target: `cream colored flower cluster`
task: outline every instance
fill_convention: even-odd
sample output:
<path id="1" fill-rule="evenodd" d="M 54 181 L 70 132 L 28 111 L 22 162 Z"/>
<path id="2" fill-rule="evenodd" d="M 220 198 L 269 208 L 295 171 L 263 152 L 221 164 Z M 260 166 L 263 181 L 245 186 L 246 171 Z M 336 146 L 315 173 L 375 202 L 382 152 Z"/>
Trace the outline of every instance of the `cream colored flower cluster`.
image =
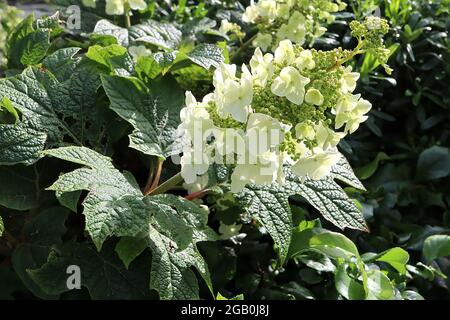
<path id="1" fill-rule="evenodd" d="M 247 7 L 243 19 L 244 21 L 256 24 L 259 30 L 253 42 L 254 47 L 260 47 L 263 51 L 267 51 L 277 46 L 279 42 L 285 39 L 290 39 L 293 43 L 301 45 L 312 42 L 315 39 L 323 35 L 327 29 L 324 26 L 333 22 L 335 18 L 332 13 L 343 10 L 347 5 L 340 0 L 331 1 L 329 0 L 261 0 L 257 2 L 252 1 L 251 5 Z"/>
<path id="2" fill-rule="evenodd" d="M 143 0 L 106 0 L 106 4 L 105 8 L 106 14 L 111 15 L 124 15 L 127 8 L 134 10 L 143 10 L 147 8 L 147 3 Z M 95 8 L 97 0 L 82 0 L 83 6 Z"/>
<path id="3" fill-rule="evenodd" d="M 331 168 L 340 158 L 336 146 L 345 135 L 354 132 L 367 118 L 366 114 L 371 108 L 371 103 L 352 93 L 355 89 L 359 74 L 338 63 L 350 52 L 340 49 L 330 51 L 306 50 L 288 40 L 282 40 L 273 54 L 263 52 L 257 47 L 248 66 L 243 64 L 239 71 L 237 65 L 223 64 L 214 72 L 213 83 L 215 90 L 198 102 L 191 92 L 186 92 L 186 106 L 181 112 L 182 123 L 179 128 L 180 135 L 187 139 L 187 145 L 181 159 L 182 175 L 187 184 L 204 183 L 208 168 L 214 163 L 229 165 L 233 170 L 231 177 L 231 190 L 238 193 L 246 184 L 266 185 L 275 182 L 284 183 L 283 165 L 289 165 L 294 173 L 299 176 L 320 179 L 330 174 Z"/>

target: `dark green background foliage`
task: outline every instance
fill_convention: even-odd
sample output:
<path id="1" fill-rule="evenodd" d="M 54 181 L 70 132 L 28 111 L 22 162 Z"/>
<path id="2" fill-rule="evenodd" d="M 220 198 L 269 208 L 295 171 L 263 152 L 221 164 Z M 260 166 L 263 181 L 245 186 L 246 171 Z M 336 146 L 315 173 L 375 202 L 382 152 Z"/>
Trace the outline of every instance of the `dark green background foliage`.
<path id="1" fill-rule="evenodd" d="M 37 20 L 30 16 L 16 30 L 27 29 L 26 35 L 13 31 L 8 43 L 8 65 L 0 66 L 0 75 L 14 80 L 0 80 L 0 230 L 5 230 L 0 240 L 0 299 L 133 299 L 212 298 L 219 293 L 229 298 L 242 294 L 247 299 L 313 299 L 364 298 L 362 286 L 351 277 L 364 264 L 378 264 L 385 274 L 369 298 L 393 298 L 394 292 L 386 292 L 383 282 L 391 280 L 397 297 L 415 299 L 417 290 L 425 299 L 450 298 L 449 226 L 450 222 L 450 80 L 449 1 L 362 0 L 351 2 L 313 47 L 320 49 L 354 46 L 348 27 L 350 21 L 375 13 L 387 19 L 392 27 L 385 39 L 386 46 L 393 50 L 388 64 L 394 71 L 388 77 L 371 56 L 365 54 L 351 64 L 362 75 L 356 91 L 372 103 L 369 119 L 352 135 L 339 144 L 339 148 L 349 161 L 356 174 L 342 178 L 336 170 L 326 183 L 336 197 L 331 203 L 346 208 L 329 217 L 320 205 L 308 203 L 308 192 L 320 192 L 320 186 L 309 181 L 302 184 L 290 177 L 286 186 L 279 189 L 249 187 L 236 197 L 230 196 L 226 186 L 212 188 L 202 200 L 211 210 L 207 220 L 203 207 L 182 198 L 187 193 L 180 188 L 168 194 L 143 198 L 140 187 L 146 184 L 149 170 L 158 165 L 155 156 L 163 158 L 179 153 L 180 147 L 169 136 L 176 128 L 185 89 L 200 97 L 211 90 L 212 68 L 223 60 L 239 64 L 248 61 L 253 48 L 241 48 L 238 39 L 224 37 L 218 30 L 221 19 L 240 23 L 248 38 L 256 31 L 242 23 L 241 13 L 249 1 L 178 1 L 169 6 L 166 1 L 151 2 L 148 10 L 133 15 L 131 31 L 124 29 L 123 21 L 116 17 L 110 21 L 118 26 L 108 35 L 112 24 L 103 21 L 91 36 L 97 21 L 106 18 L 102 0 L 97 8 L 82 10 L 82 30 L 67 32 L 58 21 L 65 15 Z M 147 46 L 152 49 L 163 48 L 167 51 L 134 62 L 123 46 L 136 42 L 142 34 L 149 36 Z M 371 232 L 341 230 L 329 222 L 343 214 L 356 217 L 361 211 Z M 83 271 L 82 290 L 67 291 L 65 267 L 70 263 L 79 265 Z M 259 198 L 276 199 L 278 206 L 257 218 L 251 203 Z M 223 225 L 243 224 L 240 234 L 229 239 L 218 239 L 219 227 Z M 209 174 L 218 183 L 226 181 L 227 171 L 215 166 Z M 166 161 L 161 177 L 165 180 L 177 173 L 180 168 Z M 80 4 L 82 0 L 53 0 L 55 7 Z M 278 219 L 289 226 L 284 234 L 270 228 Z M 38 151 L 81 144 L 77 148 Z M 356 219 L 356 228 L 365 229 L 364 221 Z M 331 252 L 323 243 L 335 245 L 339 250 Z M 7 108 L 10 102 L 20 113 L 14 114 Z M 104 226 L 99 223 L 99 216 L 107 216 Z M 84 183 L 69 184 L 73 177 Z M 180 50 L 176 58 L 169 50 Z M 147 213 L 148 207 L 155 211 L 150 217 Z M 303 252 L 305 244 L 314 250 Z M 367 271 L 368 278 L 379 272 Z M 167 23 L 143 22 L 150 19 Z M 7 94 L 11 101 L 2 100 Z"/>

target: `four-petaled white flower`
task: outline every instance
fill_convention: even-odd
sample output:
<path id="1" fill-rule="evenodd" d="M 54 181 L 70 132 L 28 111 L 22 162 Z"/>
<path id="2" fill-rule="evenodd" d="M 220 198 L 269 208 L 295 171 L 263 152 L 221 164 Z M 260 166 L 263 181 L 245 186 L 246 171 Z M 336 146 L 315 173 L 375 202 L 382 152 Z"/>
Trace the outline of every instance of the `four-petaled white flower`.
<path id="1" fill-rule="evenodd" d="M 301 75 L 297 69 L 291 66 L 289 66 L 282 69 L 279 76 L 275 78 L 272 84 L 271 89 L 272 93 L 276 95 L 281 97 L 285 97 L 291 102 L 300 106 L 303 102 L 305 93 L 305 87 L 311 80 Z"/>
<path id="2" fill-rule="evenodd" d="M 304 139 L 313 140 L 315 137 L 316 133 L 314 127 L 310 123 L 306 122 L 302 122 L 298 124 L 295 126 L 296 137 L 300 139 Z"/>
<path id="3" fill-rule="evenodd" d="M 185 102 L 186 106 L 180 111 L 180 115 L 181 123 L 178 129 L 181 135 L 185 135 L 188 139 L 195 139 L 198 137 L 203 139 L 205 132 L 209 130 L 214 126 L 209 114 L 206 108 L 209 102 L 212 98 L 212 94 L 206 95 L 201 103 L 197 102 L 195 98 L 190 91 L 186 91 L 186 97 Z"/>
<path id="4" fill-rule="evenodd" d="M 282 143 L 284 139 L 284 129 L 279 121 L 271 116 L 259 113 L 252 113 L 249 117 L 246 130 L 246 141 L 250 154 L 261 154 L 268 151 Z"/>
<path id="5" fill-rule="evenodd" d="M 355 90 L 357 82 L 360 76 L 360 74 L 356 72 L 352 72 L 352 68 L 353 67 L 349 66 L 344 70 L 344 72 L 341 79 L 341 89 L 343 93 L 353 92 Z"/>
<path id="6" fill-rule="evenodd" d="M 261 49 L 257 48 L 253 56 L 250 61 L 251 72 L 253 77 L 253 79 L 256 85 L 264 88 L 267 82 L 272 76 L 274 72 L 273 59 L 273 55 L 269 53 L 263 55 Z"/>
<path id="7" fill-rule="evenodd" d="M 231 176 L 231 191 L 236 193 L 242 190 L 247 184 L 268 185 L 278 181 L 281 182 L 282 162 L 283 164 L 282 155 L 278 155 L 274 152 L 268 151 L 256 157 L 256 163 L 252 162 L 250 163 L 243 161 L 238 162 Z"/>
<path id="8" fill-rule="evenodd" d="M 121 15 L 125 14 L 126 3 L 128 3 L 129 8 L 132 10 L 143 10 L 147 8 L 147 3 L 143 0 L 106 0 L 105 12 L 109 15 Z M 96 7 L 96 0 L 82 0 L 83 5 L 87 7 Z"/>
<path id="9" fill-rule="evenodd" d="M 190 148 L 184 150 L 183 155 L 180 162 L 181 166 L 181 175 L 187 184 L 192 184 L 196 182 L 199 176 L 203 175 L 208 171 L 209 167 L 212 163 L 208 154 L 203 150 L 200 152 Z"/>
<path id="10" fill-rule="evenodd" d="M 296 58 L 294 63 L 299 70 L 303 70 L 305 68 L 309 70 L 314 69 L 315 65 L 315 62 L 313 58 L 312 52 L 309 50 L 304 50 L 299 54 L 298 58 Z"/>
<path id="11" fill-rule="evenodd" d="M 314 153 L 299 159 L 291 168 L 294 174 L 300 177 L 308 177 L 314 180 L 318 180 L 323 178 L 331 173 L 332 168 L 339 160 L 341 156 L 339 152 L 323 152 L 320 149 L 318 153 Z"/>
<path id="12" fill-rule="evenodd" d="M 331 129 L 325 124 L 322 122 L 317 123 L 314 128 L 315 132 L 315 137 L 317 144 L 317 146 L 321 148 L 323 150 L 327 150 L 335 148 L 340 141 L 340 140 L 346 136 L 346 133 L 340 132 L 336 132 Z"/>
<path id="13" fill-rule="evenodd" d="M 341 97 L 337 104 L 335 110 L 333 110 L 336 116 L 335 121 L 335 128 L 338 129 L 342 127 L 345 124 L 344 132 L 348 133 L 352 133 L 356 131 L 361 123 L 367 120 L 368 116 L 365 115 L 370 111 L 372 106 L 370 102 L 364 99 L 360 98 L 360 95 L 354 95 L 348 94 Z"/>
<path id="14" fill-rule="evenodd" d="M 288 39 L 297 44 L 302 45 L 305 41 L 306 32 L 305 23 L 305 18 L 300 12 L 296 11 L 289 19 L 287 24 L 284 24 L 278 29 L 277 34 L 278 39 Z"/>
<path id="15" fill-rule="evenodd" d="M 281 40 L 279 44 L 275 51 L 274 56 L 274 61 L 275 63 L 280 65 L 287 64 L 287 65 L 292 64 L 295 58 L 295 54 L 292 43 L 290 40 Z"/>
<path id="16" fill-rule="evenodd" d="M 242 122 L 246 122 L 253 96 L 253 81 L 251 73 L 245 65 L 242 66 L 242 72 L 240 80 L 235 77 L 236 66 L 232 67 L 224 67 L 224 63 L 221 68 L 216 70 L 213 81 L 216 89 L 215 94 L 215 100 L 218 112 L 221 117 L 226 118 L 230 115 L 237 121 Z"/>
<path id="17" fill-rule="evenodd" d="M 253 40 L 252 45 L 255 47 L 260 48 L 264 51 L 267 51 L 271 46 L 273 41 L 273 37 L 269 34 L 263 33 L 258 33 L 255 39 Z"/>

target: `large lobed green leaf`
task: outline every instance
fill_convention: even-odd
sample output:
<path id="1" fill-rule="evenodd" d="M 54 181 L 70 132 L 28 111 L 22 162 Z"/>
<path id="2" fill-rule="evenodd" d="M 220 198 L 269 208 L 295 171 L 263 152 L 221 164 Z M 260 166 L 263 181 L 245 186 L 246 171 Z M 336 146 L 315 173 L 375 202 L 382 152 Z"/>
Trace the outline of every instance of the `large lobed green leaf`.
<path id="1" fill-rule="evenodd" d="M 212 290 L 211 282 L 207 265 L 196 246 L 197 242 L 217 240 L 217 235 L 207 225 L 207 215 L 199 206 L 176 195 L 165 194 L 145 198 L 145 202 L 152 215 L 149 222 L 148 227 L 141 237 L 137 239 L 123 238 L 116 249 L 121 257 L 125 258 L 124 263 L 128 264 L 147 246 L 152 250 L 152 261 L 150 283 L 150 288 L 157 290 L 161 299 L 165 300 L 176 299 L 198 299 L 198 284 L 191 267 L 195 267 L 208 286 Z"/>
<path id="2" fill-rule="evenodd" d="M 282 185 L 275 184 L 267 186 L 259 186 L 251 185 L 246 187 L 237 197 L 242 206 L 264 226 L 273 239 L 279 252 L 280 262 L 283 263 L 287 255 L 291 239 L 292 227 L 292 215 L 288 200 L 291 195 L 300 195 L 321 213 L 323 217 L 342 229 L 349 228 L 367 231 L 367 227 L 362 214 L 345 192 L 333 179 L 339 180 L 351 185 L 356 188 L 363 190 L 365 189 L 356 177 L 345 159 L 341 159 L 333 169 L 331 175 L 318 181 L 307 178 L 303 181 L 292 173 L 289 169 L 286 169 L 286 182 Z"/>
<path id="3" fill-rule="evenodd" d="M 99 118 L 95 106 L 96 92 L 100 84 L 99 76 L 79 57 L 75 57 L 80 48 L 62 48 L 43 60 L 44 68 L 29 67 L 20 74 L 16 76 L 0 80 L 0 99 L 5 97 L 10 100 L 13 107 L 20 111 L 21 119 L 16 125 L 0 124 L 0 163 L 10 165 L 21 163 L 29 165 L 39 160 L 39 153 L 45 145 L 56 146 L 64 145 L 68 139 L 77 144 L 87 144 L 97 148 L 103 132 L 104 118 Z"/>
<path id="4" fill-rule="evenodd" d="M 83 202 L 86 228 L 99 251 L 106 239 L 111 236 L 123 237 L 115 249 L 127 268 L 148 246 L 152 252 L 150 288 L 157 290 L 161 299 L 195 299 L 199 298 L 197 279 L 190 267 L 195 267 L 212 291 L 211 282 L 207 266 L 196 246 L 197 242 L 216 240 L 217 236 L 207 225 L 207 214 L 196 204 L 177 196 L 168 194 L 144 197 L 133 177 L 114 168 L 110 159 L 92 150 L 82 147 L 64 147 L 45 151 L 43 154 L 82 165 L 83 167 L 62 175 L 49 189 L 56 191 L 58 197 L 81 190 L 87 190 L 88 194 Z M 63 251 L 57 251 L 49 257 L 48 263 L 31 276 L 52 294 L 64 291 L 60 284 L 55 288 L 48 288 L 51 284 L 48 273 L 59 268 L 78 257 L 70 249 L 68 255 Z M 85 286 L 92 290 L 95 279 L 86 279 Z M 95 255 L 84 250 L 83 255 Z M 101 296 L 91 292 L 94 296 Z M 105 273 L 106 278 L 111 277 Z M 110 294 L 114 293 L 112 288 Z"/>
<path id="5" fill-rule="evenodd" d="M 193 63 L 198 65 L 208 70 L 212 67 L 218 67 L 220 63 L 224 62 L 222 51 L 217 45 L 213 44 L 204 43 L 194 46 L 191 40 L 182 39 L 182 33 L 174 24 L 165 22 L 160 22 L 152 20 L 145 20 L 140 24 L 131 26 L 130 30 L 116 26 L 107 20 L 99 20 L 91 37 L 94 39 L 103 39 L 107 43 L 114 43 L 123 47 L 127 47 L 135 45 L 144 45 L 155 46 L 164 50 L 167 58 L 173 59 L 161 61 L 161 51 L 149 56 L 153 60 L 159 62 L 161 69 L 167 69 L 174 63 L 184 66 Z"/>
<path id="6" fill-rule="evenodd" d="M 146 209 L 142 200 L 142 194 L 136 182 L 130 174 L 122 173 L 113 166 L 110 159 L 94 151 L 84 147 L 63 147 L 56 149 L 44 151 L 45 155 L 54 157 L 82 165 L 84 167 L 62 175 L 48 190 L 55 190 L 58 196 L 82 190 L 90 191 L 83 202 L 84 214 L 86 218 L 86 228 L 99 250 L 105 240 L 112 235 L 119 236 L 133 236 L 142 230 L 142 226 L 148 221 Z"/>
<path id="7" fill-rule="evenodd" d="M 29 165 L 36 161 L 38 152 L 41 151 L 44 147 L 47 136 L 45 132 L 39 131 L 33 128 L 26 123 L 22 122 L 17 125 L 13 124 L 0 124 L 0 165 L 11 165 L 21 163 Z"/>
<path id="8" fill-rule="evenodd" d="M 152 86 L 149 88 L 139 79 L 132 77 L 110 76 L 103 76 L 102 79 L 103 86 L 111 102 L 111 108 L 121 117 L 132 125 L 134 129 L 133 133 L 129 135 L 130 141 L 130 146 L 135 149 L 149 155 L 154 155 L 163 158 L 179 153 L 178 144 L 176 140 L 176 134 L 178 125 L 180 121 L 179 114 L 184 102 L 184 95 L 182 90 L 172 78 L 164 78 L 159 81 L 152 82 Z"/>
<path id="9" fill-rule="evenodd" d="M 67 280 L 70 274 L 67 274 L 67 268 L 74 265 L 80 268 L 81 285 L 87 288 L 92 299 L 143 299 L 150 296 L 150 292 L 148 289 L 148 272 L 145 271 L 149 266 L 145 259 L 140 259 L 127 270 L 115 254 L 110 245 L 106 246 L 101 252 L 97 252 L 94 248 L 84 243 L 66 243 L 52 248 L 49 255 L 46 263 L 40 267 L 27 271 L 30 277 L 46 293 L 52 295 L 58 295 L 69 290 L 67 286 Z"/>
<path id="10" fill-rule="evenodd" d="M 8 63 L 11 68 L 20 68 L 23 66 L 28 66 L 37 64 L 44 58 L 50 46 L 50 41 L 51 29 L 42 27 L 37 22 L 33 14 L 31 14 L 18 25 L 8 37 L 7 46 Z"/>

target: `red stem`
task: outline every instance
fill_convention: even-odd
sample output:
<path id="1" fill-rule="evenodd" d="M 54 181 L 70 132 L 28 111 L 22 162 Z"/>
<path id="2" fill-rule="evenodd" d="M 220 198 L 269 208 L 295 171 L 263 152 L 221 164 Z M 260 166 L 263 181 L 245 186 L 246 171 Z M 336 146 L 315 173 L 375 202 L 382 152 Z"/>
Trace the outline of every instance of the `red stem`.
<path id="1" fill-rule="evenodd" d="M 186 196 L 185 197 L 186 200 L 190 200 L 191 201 L 195 199 L 201 198 L 209 193 L 210 190 L 208 189 L 204 189 L 193 193 Z"/>

